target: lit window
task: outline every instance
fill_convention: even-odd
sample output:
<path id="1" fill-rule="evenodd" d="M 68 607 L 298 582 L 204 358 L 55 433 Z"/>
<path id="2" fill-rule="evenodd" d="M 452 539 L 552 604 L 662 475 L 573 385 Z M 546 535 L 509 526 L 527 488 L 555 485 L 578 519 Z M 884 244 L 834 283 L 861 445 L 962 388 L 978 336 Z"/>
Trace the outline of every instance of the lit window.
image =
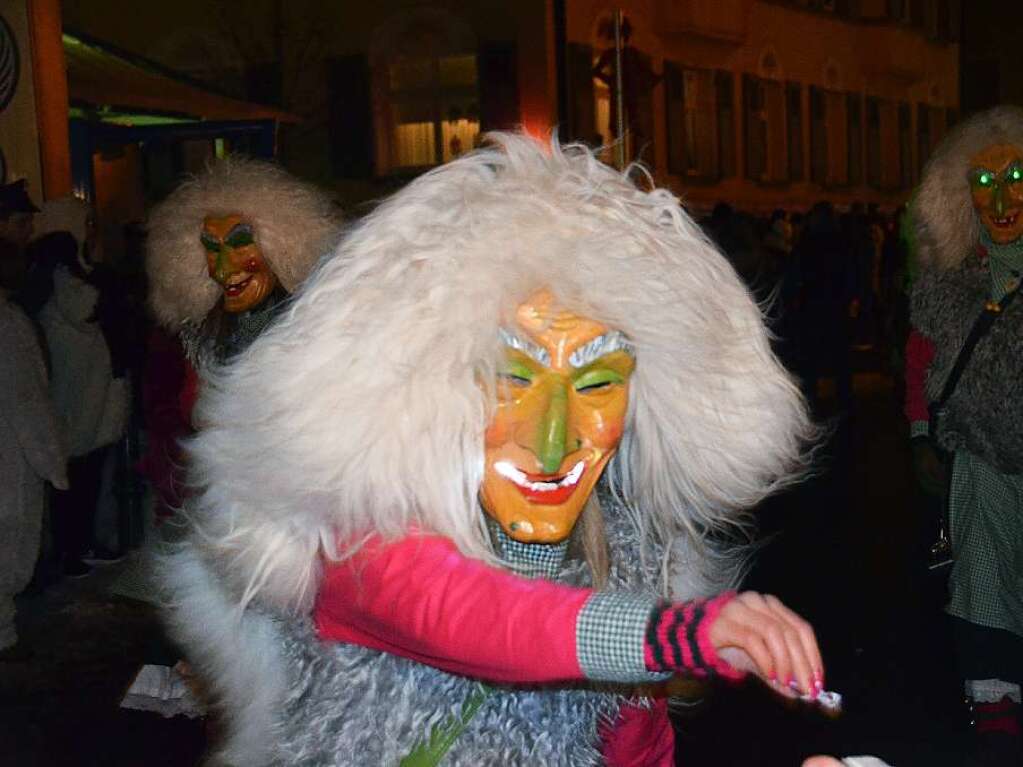
<path id="1" fill-rule="evenodd" d="M 937 145 L 940 141 L 944 133 L 947 114 L 944 109 L 924 104 L 917 104 L 917 151 L 919 167 L 918 174 L 922 175 L 923 168 Z"/>
<path id="2" fill-rule="evenodd" d="M 848 184 L 849 174 L 847 99 L 845 94 L 811 87 L 811 173 L 813 181 L 823 186 L 843 186 Z"/>
<path id="3" fill-rule="evenodd" d="M 846 110 L 847 132 L 848 169 L 847 184 L 856 185 L 861 183 L 863 179 L 863 141 L 864 137 L 863 120 L 863 101 L 860 94 L 850 93 L 847 97 Z"/>
<path id="4" fill-rule="evenodd" d="M 914 184 L 913 150 L 911 110 L 909 104 L 901 103 L 898 107 L 899 162 L 900 174 L 900 189 L 910 189 Z"/>
<path id="5" fill-rule="evenodd" d="M 903 137 L 899 107 L 893 102 L 875 98 L 868 98 L 867 103 L 868 126 L 867 133 L 868 161 L 868 183 L 877 189 L 892 190 L 904 185 L 904 172 L 900 155 L 903 150 Z"/>
<path id="6" fill-rule="evenodd" d="M 788 177 L 788 138 L 786 134 L 786 97 L 784 83 L 746 76 L 743 83 L 746 131 L 746 173 L 749 178 L 761 182 L 774 183 L 786 181 Z"/>
<path id="7" fill-rule="evenodd" d="M 789 83 L 786 87 L 786 99 L 788 143 L 789 179 L 795 181 L 804 181 L 804 161 L 803 157 L 804 147 L 804 135 L 802 105 L 802 86 L 797 83 Z"/>
<path id="8" fill-rule="evenodd" d="M 390 111 L 390 170 L 412 169 L 431 166 L 448 161 L 473 148 L 479 137 L 479 119 L 476 56 L 471 54 L 442 56 L 398 57 L 391 61 L 388 70 L 388 104 Z"/>
<path id="9" fill-rule="evenodd" d="M 683 68 L 671 62 L 665 62 L 667 135 L 668 143 L 668 171 L 678 175 L 710 180 L 718 178 L 721 173 L 718 121 L 719 113 L 717 101 L 718 93 L 715 74 L 713 70 Z"/>

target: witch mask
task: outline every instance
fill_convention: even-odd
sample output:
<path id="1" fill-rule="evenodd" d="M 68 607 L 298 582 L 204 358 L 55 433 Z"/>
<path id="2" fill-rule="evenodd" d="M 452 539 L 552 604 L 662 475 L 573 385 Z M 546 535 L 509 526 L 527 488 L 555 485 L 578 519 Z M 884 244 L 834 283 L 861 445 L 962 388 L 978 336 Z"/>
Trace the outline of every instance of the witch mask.
<path id="1" fill-rule="evenodd" d="M 485 435 L 485 470 L 480 495 L 483 508 L 511 538 L 523 542 L 557 543 L 569 536 L 604 468 L 617 451 L 625 426 L 629 394 L 629 381 L 635 365 L 633 350 L 624 335 L 590 318 L 567 311 L 557 305 L 549 290 L 538 291 L 518 307 L 513 325 L 501 331 L 506 348 L 497 383 L 497 409 Z"/>
<path id="2" fill-rule="evenodd" d="M 277 278 L 264 259 L 251 224 L 240 215 L 234 214 L 222 217 L 207 216 L 204 220 L 200 238 L 206 254 L 209 276 L 220 285 L 223 292 L 223 307 L 226 312 L 239 313 L 257 307 L 271 294 L 277 283 Z"/>
<path id="3" fill-rule="evenodd" d="M 1016 241 L 1023 233 L 1023 169 L 1023 152 L 1011 144 L 996 144 L 988 147 L 971 158 L 969 177 L 974 208 L 981 223 L 995 244 L 1006 244 Z"/>

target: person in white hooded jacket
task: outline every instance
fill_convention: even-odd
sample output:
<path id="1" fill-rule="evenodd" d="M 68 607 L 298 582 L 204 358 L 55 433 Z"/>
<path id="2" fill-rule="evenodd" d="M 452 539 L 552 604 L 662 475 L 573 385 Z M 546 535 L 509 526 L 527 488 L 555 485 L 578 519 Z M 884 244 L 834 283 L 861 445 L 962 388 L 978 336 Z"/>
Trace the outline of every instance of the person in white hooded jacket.
<path id="1" fill-rule="evenodd" d="M 23 660 L 30 652 L 18 639 L 15 623 L 15 596 L 24 589 L 32 575 L 39 548 L 47 480 L 58 488 L 67 488 L 65 465 L 66 458 L 56 417 L 47 388 L 46 367 L 34 328 L 22 311 L 9 300 L 5 288 L 0 288 L 0 450 L 0 662 Z M 0 240 L 0 249 L 9 244 Z"/>
<path id="2" fill-rule="evenodd" d="M 113 376 L 109 347 L 95 316 L 99 293 L 88 277 L 89 262 L 84 250 L 89 240 L 87 220 L 91 212 L 85 203 L 73 197 L 46 204 L 40 218 L 45 225 L 52 209 L 62 215 L 52 215 L 54 230 L 34 243 L 34 250 L 43 261 L 42 269 L 52 269 L 52 292 L 37 316 L 48 348 L 51 365 L 50 389 L 70 455 L 68 469 L 69 489 L 55 494 L 53 525 L 56 550 L 66 574 L 75 577 L 89 574 L 90 568 L 82 560 L 92 543 L 93 526 L 107 448 L 123 435 L 128 417 L 129 399 L 126 382 Z"/>

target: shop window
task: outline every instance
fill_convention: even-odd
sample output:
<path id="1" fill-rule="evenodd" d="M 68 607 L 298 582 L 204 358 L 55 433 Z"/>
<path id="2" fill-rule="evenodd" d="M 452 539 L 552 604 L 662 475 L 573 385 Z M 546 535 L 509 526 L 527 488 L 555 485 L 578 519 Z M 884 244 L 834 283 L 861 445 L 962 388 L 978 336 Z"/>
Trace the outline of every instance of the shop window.
<path id="1" fill-rule="evenodd" d="M 474 146 L 479 132 L 479 121 L 476 55 L 461 55 L 426 57 L 398 57 L 390 62 L 387 73 L 390 120 L 390 157 L 392 170 L 409 169 L 432 166 L 453 159 Z"/>
<path id="2" fill-rule="evenodd" d="M 748 178 L 761 182 L 774 183 L 787 181 L 787 140 L 785 132 L 785 92 L 783 83 L 746 76 L 744 80 L 744 91 L 746 162 L 746 174 Z"/>
<path id="3" fill-rule="evenodd" d="M 789 179 L 793 181 L 801 181 L 805 179 L 803 151 L 804 153 L 804 136 L 802 106 L 802 99 L 803 87 L 797 83 L 789 83 L 786 87 L 786 116 L 788 143 L 788 170 Z"/>
<path id="4" fill-rule="evenodd" d="M 848 142 L 847 99 L 845 94 L 812 87 L 810 91 L 811 119 L 811 172 L 813 181 L 824 186 L 843 186 L 848 184 Z"/>

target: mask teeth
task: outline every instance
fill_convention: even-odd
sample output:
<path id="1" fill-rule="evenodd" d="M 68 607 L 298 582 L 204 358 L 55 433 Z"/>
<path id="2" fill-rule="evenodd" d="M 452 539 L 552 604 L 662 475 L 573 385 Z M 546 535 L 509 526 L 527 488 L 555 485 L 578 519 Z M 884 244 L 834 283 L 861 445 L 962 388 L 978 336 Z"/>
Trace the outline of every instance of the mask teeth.
<path id="1" fill-rule="evenodd" d="M 558 484 L 562 487 L 573 485 L 578 482 L 585 467 L 583 461 L 579 461 L 570 471 L 566 477 Z"/>
<path id="2" fill-rule="evenodd" d="M 579 461 L 562 480 L 556 483 L 552 482 L 527 482 L 525 473 L 515 467 L 509 461 L 499 461 L 494 464 L 496 472 L 516 484 L 530 489 L 537 492 L 548 492 L 577 483 L 585 468 L 585 461 Z"/>
<path id="3" fill-rule="evenodd" d="M 552 491 L 558 488 L 560 484 L 539 482 L 541 483 L 530 483 L 530 489 L 539 492 L 547 492 Z"/>

